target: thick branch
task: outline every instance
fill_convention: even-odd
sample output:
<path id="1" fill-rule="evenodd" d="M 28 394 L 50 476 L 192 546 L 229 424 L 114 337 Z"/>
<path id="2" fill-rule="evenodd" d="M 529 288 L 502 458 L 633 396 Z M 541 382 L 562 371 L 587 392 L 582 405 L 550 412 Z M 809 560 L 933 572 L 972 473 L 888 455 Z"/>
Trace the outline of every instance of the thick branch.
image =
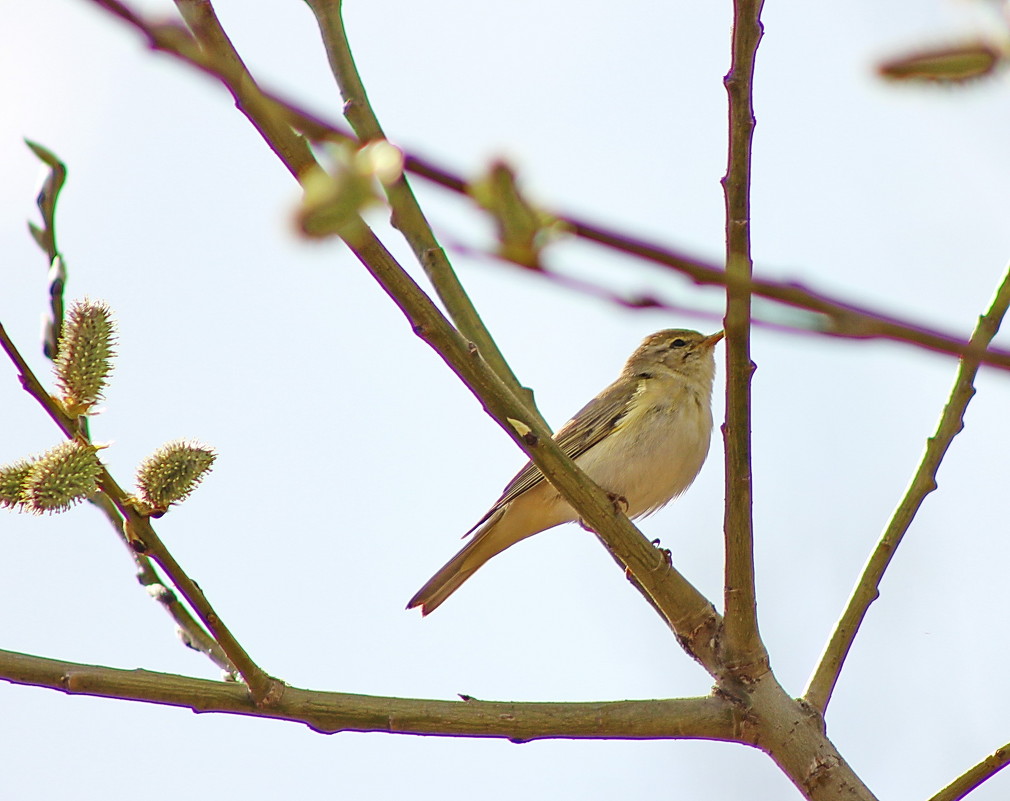
<path id="1" fill-rule="evenodd" d="M 582 703 L 526 703 L 409 699 L 315 691 L 284 686 L 274 704 L 266 708 L 255 705 L 242 685 L 139 670 L 125 670 L 60 661 L 0 650 L 0 678 L 10 683 L 51 688 L 68 693 L 177 706 L 199 712 L 212 712 L 300 722 L 323 734 L 347 731 L 506 738 L 517 742 L 554 738 L 632 739 L 702 739 L 736 741 L 740 722 L 733 704 L 719 697 Z"/>
<path id="2" fill-rule="evenodd" d="M 810 680 L 804 696 L 808 703 L 823 714 L 826 709 L 855 636 L 870 606 L 879 596 L 879 587 L 885 572 L 896 550 L 927 495 L 937 488 L 936 476 L 940 465 L 955 436 L 964 428 L 964 414 L 975 391 L 973 382 L 979 368 L 979 360 L 966 358 L 961 362 L 951 394 L 940 418 L 935 434 L 928 439 L 923 457 L 904 496 L 899 504 L 866 566 Z M 971 339 L 971 345 L 976 353 L 981 352 L 995 336 L 1010 304 L 1010 269 L 1008 269 L 987 313 L 980 317 Z"/>

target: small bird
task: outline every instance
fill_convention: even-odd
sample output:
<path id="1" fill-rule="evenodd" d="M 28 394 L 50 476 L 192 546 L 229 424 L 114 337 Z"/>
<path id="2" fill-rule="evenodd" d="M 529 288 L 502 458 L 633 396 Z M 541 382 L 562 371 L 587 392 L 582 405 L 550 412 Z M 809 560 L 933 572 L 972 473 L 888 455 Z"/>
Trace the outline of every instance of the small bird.
<path id="1" fill-rule="evenodd" d="M 618 379 L 594 398 L 554 435 L 554 440 L 596 484 L 622 501 L 629 519 L 653 513 L 686 490 L 698 475 L 709 450 L 712 429 L 711 398 L 715 371 L 714 346 L 724 337 L 722 330 L 707 337 L 693 330 L 669 329 L 649 335 L 627 361 Z M 480 567 L 492 557 L 525 538 L 579 517 L 531 461 L 526 464 L 507 486 L 498 501 L 465 536 L 474 534 L 465 547 L 435 574 L 407 604 L 408 609 L 420 606 L 424 616 L 436 609 Z"/>

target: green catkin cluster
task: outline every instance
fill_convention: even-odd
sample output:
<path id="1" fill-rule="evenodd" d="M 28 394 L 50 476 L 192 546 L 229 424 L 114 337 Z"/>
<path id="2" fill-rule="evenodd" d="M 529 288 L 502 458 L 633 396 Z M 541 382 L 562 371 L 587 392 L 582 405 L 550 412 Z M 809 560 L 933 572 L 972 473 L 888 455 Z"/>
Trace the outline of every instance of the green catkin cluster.
<path id="1" fill-rule="evenodd" d="M 140 499 L 155 511 L 165 511 L 173 503 L 177 503 L 189 496 L 210 469 L 216 457 L 212 449 L 200 443 L 180 440 L 168 443 L 160 448 L 140 466 L 136 477 Z"/>
<path id="2" fill-rule="evenodd" d="M 0 467 L 0 508 L 15 508 L 22 509 L 24 505 L 22 494 L 22 489 L 32 468 L 32 463 L 27 460 L 19 460 L 19 461 Z"/>
<path id="3" fill-rule="evenodd" d="M 0 468 L 0 507 L 15 508 L 40 514 L 45 512 L 56 513 L 64 511 L 98 491 L 98 478 L 101 473 L 101 466 L 94 447 L 74 441 L 67 441 L 31 461 L 23 460 Z"/>
<path id="4" fill-rule="evenodd" d="M 65 321 L 54 366 L 57 381 L 65 408 L 73 416 L 86 414 L 91 407 L 101 399 L 106 380 L 112 368 L 113 346 L 115 342 L 115 327 L 108 305 L 103 302 L 86 299 L 72 303 Z"/>

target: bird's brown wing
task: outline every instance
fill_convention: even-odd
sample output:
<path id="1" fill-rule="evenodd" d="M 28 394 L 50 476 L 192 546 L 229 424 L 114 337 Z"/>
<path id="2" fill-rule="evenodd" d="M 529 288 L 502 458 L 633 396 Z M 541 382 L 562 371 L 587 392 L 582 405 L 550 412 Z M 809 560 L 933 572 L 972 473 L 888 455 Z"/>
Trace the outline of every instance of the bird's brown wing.
<path id="1" fill-rule="evenodd" d="M 629 410 L 633 398 L 640 390 L 644 378 L 636 382 L 614 382 L 579 411 L 553 437 L 566 455 L 574 460 L 597 444 L 616 428 Z M 496 503 L 487 513 L 467 534 L 471 533 L 483 524 L 501 508 L 517 497 L 545 480 L 544 475 L 534 463 L 530 460 L 509 483 Z"/>

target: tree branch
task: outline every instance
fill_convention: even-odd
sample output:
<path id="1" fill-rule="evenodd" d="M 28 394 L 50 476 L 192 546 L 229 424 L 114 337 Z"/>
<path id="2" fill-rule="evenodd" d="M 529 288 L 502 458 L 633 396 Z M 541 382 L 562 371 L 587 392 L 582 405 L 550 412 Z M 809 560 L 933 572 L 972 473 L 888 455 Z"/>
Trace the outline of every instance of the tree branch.
<path id="1" fill-rule="evenodd" d="M 522 386 L 487 329 L 453 269 L 422 210 L 405 176 L 384 187 L 392 212 L 392 223 L 404 236 L 458 330 L 478 347 L 485 359 L 517 396 L 529 400 L 530 412 L 547 425 L 534 403 L 531 390 Z M 317 19 L 329 62 L 344 101 L 344 114 L 361 143 L 386 138 L 369 100 L 352 56 L 342 17 L 342 2 L 338 0 L 306 0 Z"/>
<path id="2" fill-rule="evenodd" d="M 807 686 L 804 697 L 809 704 L 824 714 L 855 636 L 870 606 L 879 596 L 879 585 L 896 550 L 927 495 L 937 488 L 936 474 L 955 436 L 963 430 L 966 409 L 975 392 L 973 382 L 979 368 L 978 357 L 962 359 L 950 396 L 941 416 L 934 435 L 927 440 L 925 452 L 906 492 L 894 513 L 864 570 Z M 997 332 L 1010 304 L 1010 269 L 1009 267 L 987 313 L 980 317 L 970 341 L 974 353 L 981 353 Z"/>
<path id="3" fill-rule="evenodd" d="M 33 152 L 51 168 L 36 201 L 44 222 L 42 228 L 29 222 L 29 228 L 36 242 L 45 253 L 49 264 L 50 317 L 44 323 L 43 352 L 49 360 L 55 361 L 63 325 L 66 266 L 64 257 L 57 247 L 56 226 L 56 210 L 60 193 L 67 176 L 66 166 L 55 154 L 35 142 L 25 140 Z M 193 617 L 172 591 L 168 589 L 150 560 L 130 547 L 123 530 L 123 519 L 108 496 L 99 493 L 88 500 L 101 509 L 127 549 L 136 567 L 138 580 L 176 623 L 181 638 L 188 647 L 203 653 L 223 670 L 234 676 L 237 672 L 219 645 Z M 17 365 L 22 365 L 23 361 L 13 344 L 4 334 L 9 353 Z M 88 437 L 87 418 L 79 418 L 76 422 L 80 433 Z M 23 383 L 31 372 L 19 367 Z"/>
<path id="4" fill-rule="evenodd" d="M 824 319 L 807 329 L 823 335 L 861 339 L 876 338 L 905 343 L 952 356 L 978 358 L 979 362 L 1010 371 L 1010 351 L 1002 349 L 977 350 L 959 338 L 916 323 L 830 297 L 796 283 L 754 279 L 741 286 L 755 295 L 792 307 L 809 311 Z M 570 216 L 553 214 L 571 235 L 676 271 L 703 285 L 728 286 L 735 283 L 724 269 L 660 245 Z M 144 18 L 117 0 L 88 0 L 135 27 L 146 37 L 151 47 L 181 60 L 210 76 L 228 82 L 214 60 L 204 54 L 189 33 L 172 24 L 158 23 Z M 292 126 L 314 141 L 358 141 L 350 132 L 271 93 L 255 87 L 264 99 L 286 114 Z M 405 154 L 405 169 L 451 191 L 468 196 L 469 182 L 453 173 L 416 156 Z"/>
<path id="5" fill-rule="evenodd" d="M 761 0 L 735 0 L 731 68 L 724 80 L 729 99 L 729 152 L 727 172 L 722 182 L 725 196 L 727 267 L 727 307 L 725 325 L 727 351 L 726 420 L 723 430 L 725 445 L 725 484 L 726 490 L 724 524 L 725 552 L 725 655 L 728 662 L 749 682 L 768 670 L 768 657 L 758 633 L 753 548 L 751 441 L 751 380 L 754 368 L 750 354 L 751 299 L 749 287 L 752 275 L 750 211 L 751 154 L 755 121 L 753 109 L 753 77 L 757 49 L 762 35 Z"/>
<path id="6" fill-rule="evenodd" d="M 545 424 L 492 370 L 477 347 L 462 337 L 362 221 L 357 230 L 344 237 L 347 244 L 400 308 L 417 333 L 441 356 L 477 397 L 497 423 L 519 444 L 556 488 L 572 504 L 676 634 L 684 647 L 714 675 L 720 675 L 720 665 L 715 653 L 722 622 L 711 603 L 693 587 L 615 506 L 606 493 L 594 484 L 558 447 Z M 112 481 L 107 490 L 132 527 L 138 540 L 146 545 L 245 678 L 256 698 L 272 698 L 274 681 L 256 666 L 212 611 L 199 588 L 182 572 L 177 582 L 173 571 L 177 567 L 146 519 L 116 498 L 126 495 Z M 149 24 L 117 0 L 93 0 L 145 32 L 154 47 L 171 52 L 213 74 L 219 69 L 185 32 L 175 26 Z"/>
<path id="7" fill-rule="evenodd" d="M 959 801 L 965 797 L 984 782 L 995 775 L 1010 763 L 1010 743 L 1003 746 L 967 771 L 950 784 L 929 799 L 929 801 Z"/>
<path id="8" fill-rule="evenodd" d="M 594 532 L 630 578 L 677 635 L 683 646 L 716 677 L 721 674 L 716 648 L 722 621 L 710 602 L 671 565 L 663 552 L 646 539 L 600 487 L 594 484 L 576 464 L 563 453 L 546 428 L 511 391 L 483 359 L 483 354 L 455 330 L 444 316 L 363 222 L 358 234 L 345 240 L 365 267 L 404 314 L 416 334 L 431 346 L 483 405 L 487 413 L 512 437 Z"/>
<path id="9" fill-rule="evenodd" d="M 275 703 L 266 708 L 255 705 L 242 685 L 139 670 L 127 670 L 68 662 L 0 650 L 0 679 L 15 684 L 50 688 L 70 694 L 120 699 L 187 708 L 199 713 L 211 712 L 299 722 L 322 734 L 348 731 L 503 738 L 518 742 L 540 739 L 698 739 L 737 741 L 741 715 L 728 700 L 716 697 L 605 702 L 549 703 L 487 702 L 465 697 L 463 701 L 412 699 L 314 691 L 284 685 Z"/>
<path id="10" fill-rule="evenodd" d="M 150 559 L 134 549 L 124 532 L 124 519 L 109 496 L 104 493 L 97 493 L 90 501 L 101 510 L 126 547 L 136 567 L 136 578 L 154 600 L 158 602 L 176 624 L 180 638 L 186 646 L 207 656 L 215 665 L 235 679 L 239 676 L 238 671 L 218 642 L 203 628 L 160 575 Z"/>
<path id="11" fill-rule="evenodd" d="M 282 162 L 295 177 L 299 177 L 317 164 L 305 139 L 291 127 L 287 115 L 263 94 L 221 25 L 210 0 L 175 0 L 177 8 L 199 44 L 200 48 L 215 67 L 215 74 L 229 90 L 235 99 L 236 107 L 243 113 Z"/>

